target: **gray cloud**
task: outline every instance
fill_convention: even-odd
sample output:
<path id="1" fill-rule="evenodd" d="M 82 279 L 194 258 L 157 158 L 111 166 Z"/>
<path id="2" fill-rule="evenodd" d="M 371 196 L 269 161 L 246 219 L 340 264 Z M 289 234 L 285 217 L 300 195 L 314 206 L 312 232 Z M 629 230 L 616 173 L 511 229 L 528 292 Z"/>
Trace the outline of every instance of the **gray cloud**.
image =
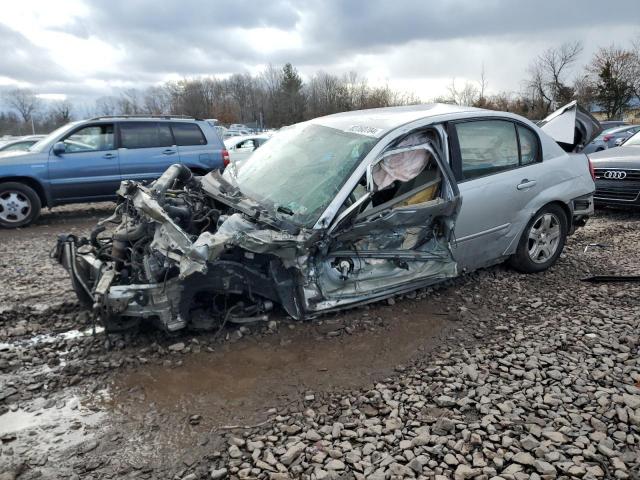
<path id="1" fill-rule="evenodd" d="M 390 71 L 390 81 L 477 76 L 481 64 L 486 62 L 491 86 L 502 89 L 516 89 L 525 72 L 526 64 L 544 48 L 572 39 L 585 41 L 585 62 L 598 45 L 607 45 L 613 40 L 625 43 L 640 25 L 640 11 L 635 0 L 619 0 L 616 5 L 617 15 L 603 14 L 603 3 L 590 0 L 574 3 L 552 0 L 539 0 L 535 2 L 514 2 L 510 0 L 459 0 L 437 1 L 410 0 L 391 2 L 387 0 L 275 0 L 268 2 L 245 0 L 185 0 L 178 2 L 115 0 L 106 1 L 88 1 L 89 15 L 57 29 L 80 39 L 99 38 L 125 54 L 116 65 L 107 65 L 94 78 L 108 83 L 144 86 L 161 81 L 169 75 L 191 76 L 244 72 L 258 64 L 291 62 L 307 74 L 322 68 L 327 71 L 345 70 L 362 64 L 364 55 Z M 4 53 L 0 65 L 0 75 L 32 84 L 38 89 L 85 96 L 105 94 L 104 88 L 85 84 L 85 79 L 74 78 L 20 33 L 0 24 L 0 45 Z M 303 47 L 293 46 L 267 54 L 260 44 L 250 44 L 246 30 L 265 27 L 299 32 Z"/>
<path id="2" fill-rule="evenodd" d="M 14 80 L 18 82 L 35 83 L 41 82 L 45 78 L 51 80 L 64 80 L 70 78 L 65 73 L 53 60 L 49 58 L 43 50 L 36 46 L 23 35 L 11 29 L 0 23 L 0 50 L 3 54 L 0 58 L 0 75 Z"/>

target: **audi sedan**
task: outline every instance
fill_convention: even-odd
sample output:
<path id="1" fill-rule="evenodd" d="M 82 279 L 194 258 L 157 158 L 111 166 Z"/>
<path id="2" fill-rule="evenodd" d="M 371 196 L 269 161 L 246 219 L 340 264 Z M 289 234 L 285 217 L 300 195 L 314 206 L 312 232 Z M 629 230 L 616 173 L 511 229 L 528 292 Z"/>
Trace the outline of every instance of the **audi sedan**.
<path id="1" fill-rule="evenodd" d="M 640 131 L 630 138 L 622 146 L 594 153 L 589 155 L 595 171 L 596 192 L 594 198 L 596 206 L 608 206 L 640 208 Z"/>
<path id="2" fill-rule="evenodd" d="M 335 114 L 283 128 L 237 168 L 196 177 L 185 165 L 174 164 L 151 186 L 126 180 L 119 189 L 120 201 L 112 217 L 99 224 L 87 240 L 71 235 L 59 239 L 55 257 L 68 269 L 79 299 L 92 308 L 108 330 L 131 327 L 148 318 L 165 331 L 220 328 L 228 321 L 240 323 L 260 318 L 277 306 L 297 320 L 382 299 L 440 282 L 471 270 L 506 261 L 521 272 L 539 272 L 555 265 L 567 238 L 592 212 L 594 184 L 586 155 L 573 153 L 599 133 L 599 123 L 573 102 L 537 125 L 511 113 L 437 104 L 376 109 Z M 105 235 L 107 223 L 119 225 Z"/>

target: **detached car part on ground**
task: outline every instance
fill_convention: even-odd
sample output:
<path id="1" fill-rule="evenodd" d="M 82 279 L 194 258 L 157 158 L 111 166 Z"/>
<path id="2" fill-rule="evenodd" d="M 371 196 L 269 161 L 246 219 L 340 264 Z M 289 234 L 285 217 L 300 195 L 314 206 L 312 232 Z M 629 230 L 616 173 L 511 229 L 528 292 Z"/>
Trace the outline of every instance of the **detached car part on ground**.
<path id="1" fill-rule="evenodd" d="M 585 155 L 569 155 L 538 127 L 515 115 L 447 105 L 427 105 L 342 113 L 284 128 L 239 167 L 233 163 L 224 171 L 196 177 L 183 165 L 173 165 L 151 186 L 125 180 L 118 191 L 119 199 L 114 215 L 100 222 L 89 238 L 60 237 L 55 255 L 70 273 L 78 298 L 91 308 L 108 330 L 126 329 L 148 319 L 167 331 L 219 328 L 228 321 L 243 322 L 261 318 L 277 305 L 300 321 L 326 312 L 378 300 L 439 282 L 473 269 L 507 260 L 522 271 L 535 272 L 550 267 L 561 253 L 566 237 L 592 213 L 594 185 Z M 583 112 L 575 105 L 548 122 L 561 131 L 564 150 L 572 151 L 587 143 L 598 130 L 578 123 Z M 571 135 L 561 128 L 569 115 Z"/>

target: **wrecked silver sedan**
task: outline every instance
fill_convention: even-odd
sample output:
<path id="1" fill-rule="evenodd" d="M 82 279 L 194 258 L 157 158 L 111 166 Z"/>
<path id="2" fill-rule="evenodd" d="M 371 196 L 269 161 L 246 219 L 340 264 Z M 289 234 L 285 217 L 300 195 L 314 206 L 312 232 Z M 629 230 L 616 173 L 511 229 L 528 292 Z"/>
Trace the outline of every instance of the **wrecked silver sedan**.
<path id="1" fill-rule="evenodd" d="M 70 273 L 79 300 L 91 307 L 108 330 L 125 329 L 148 319 L 167 331 L 217 328 L 228 321 L 239 322 L 262 318 L 273 308 L 281 308 L 293 318 L 303 320 L 321 313 L 370 302 L 439 282 L 469 270 L 508 260 L 520 270 L 534 272 L 550 267 L 560 255 L 566 237 L 592 213 L 594 185 L 586 157 L 569 155 L 537 126 L 516 115 L 448 105 L 426 105 L 340 113 L 283 129 L 239 167 L 232 163 L 223 174 L 216 171 L 200 177 L 181 164 L 173 165 L 150 186 L 124 180 L 118 192 L 120 200 L 112 216 L 100 222 L 89 238 L 60 237 L 55 255 Z M 574 150 L 577 142 L 572 131 L 565 150 Z"/>

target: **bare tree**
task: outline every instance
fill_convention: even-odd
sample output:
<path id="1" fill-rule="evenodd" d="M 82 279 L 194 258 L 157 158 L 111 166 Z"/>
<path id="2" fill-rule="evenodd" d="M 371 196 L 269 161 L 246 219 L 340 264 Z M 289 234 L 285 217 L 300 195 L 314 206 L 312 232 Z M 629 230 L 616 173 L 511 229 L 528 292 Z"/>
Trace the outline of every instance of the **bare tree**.
<path id="1" fill-rule="evenodd" d="M 467 81 L 460 90 L 456 85 L 455 77 L 453 78 L 449 87 L 448 88 L 450 102 L 459 105 L 464 105 L 469 106 L 474 105 L 478 101 L 479 95 L 479 89 L 472 83 Z"/>
<path id="2" fill-rule="evenodd" d="M 633 76 L 632 85 L 634 95 L 637 100 L 640 101 L 640 34 L 632 42 L 631 47 L 631 51 L 633 55 L 633 68 L 634 72 Z"/>
<path id="3" fill-rule="evenodd" d="M 108 116 L 113 115 L 119 113 L 118 100 L 116 97 L 110 96 L 104 96 L 99 98 L 95 102 L 95 114 Z"/>
<path id="4" fill-rule="evenodd" d="M 576 41 L 574 42 L 567 42 L 558 47 L 551 47 L 533 60 L 529 67 L 529 78 L 527 85 L 535 100 L 543 111 L 541 113 L 546 114 L 552 109 L 571 100 L 574 92 L 573 88 L 567 83 L 569 72 L 583 51 L 582 42 Z"/>
<path id="5" fill-rule="evenodd" d="M 488 86 L 488 81 L 485 72 L 485 67 L 483 61 L 481 70 L 480 81 L 478 82 L 479 86 L 479 95 L 475 106 L 483 107 L 486 103 L 486 93 Z"/>
<path id="6" fill-rule="evenodd" d="M 121 113 L 127 115 L 136 115 L 144 113 L 143 109 L 140 91 L 134 88 L 130 88 L 122 92 L 118 100 L 118 106 Z"/>
<path id="7" fill-rule="evenodd" d="M 5 96 L 6 103 L 12 108 L 16 110 L 22 118 L 25 123 L 32 121 L 34 113 L 39 109 L 41 102 L 32 90 L 16 88 L 6 93 Z"/>
<path id="8" fill-rule="evenodd" d="M 61 101 L 56 101 L 52 103 L 49 109 L 51 120 L 55 127 L 63 125 L 70 122 L 72 118 L 72 103 L 66 99 Z"/>
<path id="9" fill-rule="evenodd" d="M 154 115 L 169 114 L 170 112 L 170 101 L 167 89 L 159 86 L 155 86 L 146 88 L 142 95 L 142 108 L 146 113 Z"/>

